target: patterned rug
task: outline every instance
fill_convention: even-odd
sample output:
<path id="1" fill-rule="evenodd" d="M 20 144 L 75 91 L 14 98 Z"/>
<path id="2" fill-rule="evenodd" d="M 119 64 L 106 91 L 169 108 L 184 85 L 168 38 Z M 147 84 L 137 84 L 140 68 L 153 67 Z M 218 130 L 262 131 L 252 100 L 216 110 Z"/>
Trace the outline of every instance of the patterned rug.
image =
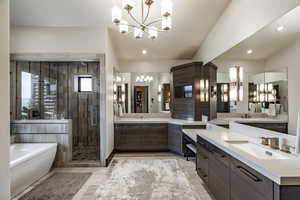
<path id="1" fill-rule="evenodd" d="M 44 181 L 39 185 L 37 185 L 34 189 L 27 193 L 18 200 L 71 200 L 80 189 L 83 185 L 88 179 L 91 175 L 91 173 L 54 173 L 53 175 Z"/>
<path id="2" fill-rule="evenodd" d="M 155 159 L 135 160 L 129 159 L 131 160 L 113 160 L 108 173 L 106 181 L 101 184 L 98 189 L 96 195 L 98 200 L 196 200 L 203 199 L 191 188 L 193 188 L 185 174 L 179 165 L 177 159 Z"/>

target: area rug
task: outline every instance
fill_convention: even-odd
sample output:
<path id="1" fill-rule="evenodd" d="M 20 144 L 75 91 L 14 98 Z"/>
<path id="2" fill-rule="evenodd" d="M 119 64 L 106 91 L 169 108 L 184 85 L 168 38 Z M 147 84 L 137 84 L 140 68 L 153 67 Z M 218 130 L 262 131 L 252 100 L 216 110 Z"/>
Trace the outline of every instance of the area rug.
<path id="1" fill-rule="evenodd" d="M 200 199 L 191 188 L 192 188 L 183 171 L 180 167 L 176 159 L 159 159 L 149 160 L 145 159 L 137 160 L 130 159 L 128 160 L 113 160 L 108 176 L 105 182 L 99 186 L 96 195 L 98 200 L 198 200 Z"/>
<path id="2" fill-rule="evenodd" d="M 71 200 L 84 184 L 88 179 L 91 175 L 91 173 L 54 173 L 54 174 L 38 185 L 19 199 L 20 200 Z"/>

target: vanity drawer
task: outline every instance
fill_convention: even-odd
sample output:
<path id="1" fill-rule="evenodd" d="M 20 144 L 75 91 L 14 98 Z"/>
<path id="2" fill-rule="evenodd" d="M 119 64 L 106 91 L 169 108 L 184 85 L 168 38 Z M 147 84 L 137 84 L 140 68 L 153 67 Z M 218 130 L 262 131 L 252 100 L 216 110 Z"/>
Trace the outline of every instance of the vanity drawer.
<path id="1" fill-rule="evenodd" d="M 197 143 L 202 146 L 202 147 L 206 149 L 208 145 L 208 142 L 202 138 L 198 135 L 197 136 Z"/>
<path id="2" fill-rule="evenodd" d="M 213 154 L 215 159 L 219 161 L 228 167 L 230 167 L 230 156 L 228 154 L 221 150 L 215 147 L 214 146 L 212 153 Z"/>
<path id="3" fill-rule="evenodd" d="M 248 200 L 272 200 L 273 198 L 273 182 L 253 169 L 249 167 L 243 163 L 233 158 L 231 158 L 231 200 L 241 200 L 239 199 Z"/>

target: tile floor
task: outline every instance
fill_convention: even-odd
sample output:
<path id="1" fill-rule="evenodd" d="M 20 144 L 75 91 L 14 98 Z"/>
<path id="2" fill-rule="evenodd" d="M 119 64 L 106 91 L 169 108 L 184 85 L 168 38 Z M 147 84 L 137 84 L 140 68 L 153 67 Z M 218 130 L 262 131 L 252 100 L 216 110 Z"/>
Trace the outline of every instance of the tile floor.
<path id="1" fill-rule="evenodd" d="M 182 168 L 184 173 L 191 184 L 193 188 L 191 189 L 197 192 L 200 199 L 198 200 L 213 200 L 213 199 L 208 192 L 205 185 L 196 173 L 195 169 L 195 165 L 194 161 L 187 161 L 183 158 L 170 153 L 124 153 L 120 154 L 116 154 L 113 159 L 171 159 L 169 158 L 177 159 L 179 164 Z M 96 193 L 97 189 L 99 185 L 103 184 L 106 178 L 109 168 L 100 168 L 57 168 L 53 170 L 47 175 L 31 186 L 25 191 L 21 194 L 12 200 L 17 200 L 23 195 L 31 190 L 37 185 L 50 176 L 55 172 L 92 172 L 93 174 L 89 179 L 74 197 L 73 200 L 97 200 Z"/>

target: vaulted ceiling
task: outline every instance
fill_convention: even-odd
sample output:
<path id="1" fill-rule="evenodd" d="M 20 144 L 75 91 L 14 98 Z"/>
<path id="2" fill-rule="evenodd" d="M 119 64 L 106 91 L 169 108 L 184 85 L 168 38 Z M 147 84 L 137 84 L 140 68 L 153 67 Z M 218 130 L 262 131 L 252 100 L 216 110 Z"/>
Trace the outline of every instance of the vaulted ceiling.
<path id="1" fill-rule="evenodd" d="M 216 22 L 226 7 L 230 2 L 230 0 L 173 0 L 174 5 L 173 12 L 173 29 L 167 33 L 160 33 L 158 39 L 154 41 L 144 38 L 139 40 L 133 39 L 131 34 L 125 35 L 119 34 L 118 30 L 111 22 L 111 8 L 115 5 L 120 5 L 122 0 L 29 0 L 23 1 L 15 0 L 11 0 L 11 24 L 19 26 L 50 27 L 78 27 L 87 28 L 94 27 L 109 28 L 112 39 L 115 46 L 118 58 L 122 60 L 169 59 L 181 59 L 192 58 L 195 53 L 204 39 Z M 155 19 L 159 17 L 161 0 L 156 0 L 150 15 Z M 149 52 L 144 56 L 141 52 L 144 48 Z M 139 14 L 137 8 L 136 15 Z"/>
<path id="2" fill-rule="evenodd" d="M 260 60 L 266 59 L 275 54 L 282 49 L 283 49 L 290 45 L 296 40 L 300 39 L 300 5 L 288 13 L 276 20 L 272 23 L 256 33 L 252 36 L 242 42 L 225 53 L 219 58 L 232 59 Z M 247 51 L 251 49 L 252 50 L 252 54 L 247 54 Z M 278 31 L 277 29 L 280 27 L 282 30 Z"/>

